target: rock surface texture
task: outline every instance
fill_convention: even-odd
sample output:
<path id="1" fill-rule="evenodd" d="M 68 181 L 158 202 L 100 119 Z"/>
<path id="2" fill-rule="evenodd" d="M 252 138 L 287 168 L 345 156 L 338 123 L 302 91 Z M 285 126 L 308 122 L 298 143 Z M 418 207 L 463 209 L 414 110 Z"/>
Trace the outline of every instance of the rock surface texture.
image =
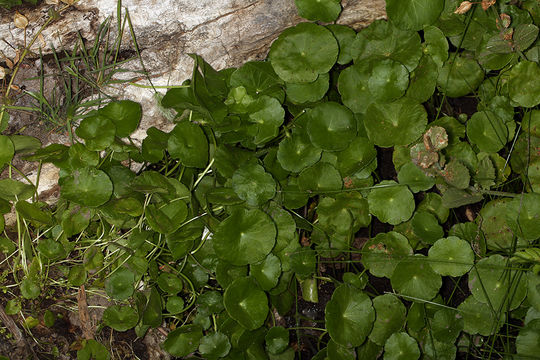
<path id="1" fill-rule="evenodd" d="M 283 30 L 304 20 L 297 16 L 294 0 L 122 0 L 123 14 L 129 13 L 143 63 L 154 85 L 177 85 L 191 76 L 192 61 L 188 53 L 197 53 L 217 69 L 240 65 L 249 60 L 264 59 L 271 43 Z M 30 50 L 37 55 L 40 49 L 45 56 L 61 49 L 72 50 L 78 40 L 79 35 L 90 44 L 95 37 L 101 23 L 109 16 L 117 16 L 117 0 L 80 0 L 61 13 L 61 17 L 46 28 Z M 30 21 L 25 30 L 15 27 L 13 20 L 14 11 L 0 9 L 0 65 L 5 66 L 1 57 L 12 59 L 16 57 L 16 50 L 23 48 L 46 20 L 48 11 L 53 7 L 59 8 L 65 4 L 48 5 L 44 2 L 40 7 L 16 9 Z M 172 126 L 156 105 L 155 90 L 124 84 L 108 86 L 102 91 L 118 99 L 129 99 L 141 102 L 144 114 L 140 129 L 133 137 L 143 139 L 148 128 L 154 126 L 168 131 Z M 359 29 L 378 19 L 385 17 L 385 0 L 342 0 L 343 11 L 337 22 Z M 12 132 L 30 124 L 34 131 L 27 134 L 40 138 L 44 145 L 54 141 L 67 141 L 67 137 L 50 130 L 52 126 L 36 131 L 36 120 L 30 115 L 13 112 L 11 116 L 10 128 Z M 36 76 L 40 65 L 39 59 L 28 57 L 13 84 L 36 92 L 40 83 L 36 80 L 28 81 L 23 80 Z M 47 172 L 40 173 L 45 180 L 40 181 L 40 193 L 46 192 L 50 193 L 58 174 Z M 123 49 L 136 55 L 127 25 L 122 44 Z M 123 66 L 135 70 L 142 69 L 138 59 Z M 147 80 L 143 79 L 138 84 L 148 85 Z M 58 85 L 49 83 L 50 88 Z M 113 19 L 114 30 L 117 24 Z"/>

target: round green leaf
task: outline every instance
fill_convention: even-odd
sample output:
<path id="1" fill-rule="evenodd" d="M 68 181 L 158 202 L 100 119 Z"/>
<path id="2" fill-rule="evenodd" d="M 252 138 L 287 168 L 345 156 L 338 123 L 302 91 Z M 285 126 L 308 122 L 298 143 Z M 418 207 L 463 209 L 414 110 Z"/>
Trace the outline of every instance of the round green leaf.
<path id="1" fill-rule="evenodd" d="M 479 211 L 479 218 L 483 220 L 480 225 L 482 231 L 485 236 L 488 249 L 510 249 L 513 245 L 514 239 L 514 235 L 507 222 L 508 207 L 509 199 L 497 199 L 489 202 Z"/>
<path id="2" fill-rule="evenodd" d="M 181 297 L 177 296 L 172 296 L 167 298 L 166 306 L 166 310 L 171 314 L 177 314 L 183 311 L 184 309 L 184 301 Z"/>
<path id="3" fill-rule="evenodd" d="M 135 286 L 135 274 L 130 270 L 124 267 L 119 268 L 110 275 L 106 281 L 105 286 L 106 293 L 112 298 L 118 300 L 125 300 L 129 298 L 133 294 Z"/>
<path id="4" fill-rule="evenodd" d="M 295 104 L 301 104 L 309 102 L 315 102 L 321 100 L 328 90 L 329 86 L 329 78 L 330 78 L 328 73 L 323 73 L 325 74 L 320 74 L 316 81 L 309 83 L 286 83 L 286 92 L 288 100 Z"/>
<path id="5" fill-rule="evenodd" d="M 295 3 L 298 10 L 298 14 L 302 17 L 308 20 L 314 21 L 331 22 L 335 21 L 340 14 L 341 10 L 340 0 L 319 0 L 315 1 L 309 0 L 295 0 Z"/>
<path id="6" fill-rule="evenodd" d="M 417 211 L 414 215 L 411 222 L 412 227 L 415 234 L 425 243 L 429 244 L 433 244 L 437 240 L 443 237 L 444 233 L 443 228 L 439 224 L 437 218 L 432 214 L 426 211 Z"/>
<path id="7" fill-rule="evenodd" d="M 151 127 L 146 130 L 147 136 L 143 139 L 141 147 L 141 152 L 144 160 L 152 163 L 156 163 L 162 160 L 164 156 L 164 151 L 167 147 L 167 143 L 169 134 L 162 131 L 154 127 Z"/>
<path id="8" fill-rule="evenodd" d="M 77 360 L 110 360 L 110 355 L 107 349 L 104 345 L 97 341 L 92 339 L 88 339 L 83 341 L 83 348 L 77 351 Z"/>
<path id="9" fill-rule="evenodd" d="M 434 339 L 433 341 L 428 340 L 424 344 L 424 349 L 423 347 L 424 354 L 424 358 L 427 360 L 435 359 L 438 360 L 456 360 L 457 348 L 453 343 L 447 342 L 447 339 L 443 342 Z"/>
<path id="10" fill-rule="evenodd" d="M 408 162 L 399 169 L 398 178 L 399 183 L 408 186 L 412 192 L 417 193 L 421 191 L 426 191 L 433 187 L 435 183 L 435 178 L 427 175 L 416 165 L 412 162 Z"/>
<path id="11" fill-rule="evenodd" d="M 123 100 L 119 101 L 115 101 L 108 104 L 99 110 L 99 114 L 109 118 L 114 124 L 116 128 L 116 135 L 119 137 L 127 137 L 136 130 L 142 117 L 142 108 L 139 103 L 129 100 Z"/>
<path id="12" fill-rule="evenodd" d="M 469 271 L 474 263 L 474 253 L 471 248 L 470 244 L 466 241 L 454 236 L 450 236 L 447 238 L 442 238 L 436 241 L 429 250 L 428 255 L 432 269 L 441 276 L 451 276 L 455 277 L 463 275 Z"/>
<path id="13" fill-rule="evenodd" d="M 383 347 L 380 346 L 376 344 L 369 340 L 366 341 L 366 342 L 359 347 L 356 348 L 357 356 L 358 359 L 377 359 L 382 355 L 383 351 Z"/>
<path id="14" fill-rule="evenodd" d="M 349 176 L 362 171 L 367 171 L 371 172 L 372 167 L 376 168 L 377 162 L 377 152 L 372 142 L 367 137 L 355 137 L 350 143 L 348 147 L 344 150 L 336 153 L 337 159 L 336 166 L 343 177 Z"/>
<path id="15" fill-rule="evenodd" d="M 371 330 L 375 317 L 375 313 L 370 298 L 360 290 L 347 284 L 343 284 L 336 288 L 325 308 L 325 317 L 326 327 L 332 340 L 341 345 L 347 347 L 358 346 L 362 344 Z"/>
<path id="16" fill-rule="evenodd" d="M 181 227 L 175 232 L 166 235 L 166 240 L 167 246 L 171 252 L 172 257 L 176 260 L 183 258 L 192 248 L 195 242 L 196 241 L 202 238 L 203 232 L 203 225 L 199 222 L 191 222 Z M 146 239 L 148 235 L 147 233 L 142 233 L 138 241 Z M 142 245 L 143 241 L 139 244 Z"/>
<path id="17" fill-rule="evenodd" d="M 368 84 L 370 76 L 371 67 L 371 62 L 367 60 L 358 62 L 342 71 L 341 72 L 338 79 L 338 90 L 341 95 L 343 104 L 344 104 L 355 113 L 365 113 L 368 107 L 374 100 L 369 90 Z"/>
<path id="18" fill-rule="evenodd" d="M 437 83 L 440 90 L 450 97 L 459 97 L 464 96 L 474 91 L 480 84 L 484 78 L 484 73 L 479 65 L 475 60 L 459 56 L 454 57 L 452 53 L 449 60 L 447 60 L 439 72 Z"/>
<path id="19" fill-rule="evenodd" d="M 57 260 L 66 257 L 66 252 L 64 247 L 61 242 L 50 238 L 46 238 L 41 240 L 38 244 L 37 249 L 44 257 L 50 260 Z"/>
<path id="20" fill-rule="evenodd" d="M 136 326 L 139 320 L 139 317 L 136 310 L 129 306 L 124 306 L 114 305 L 106 308 L 103 314 L 103 318 L 102 319 L 105 325 L 108 326 L 117 331 L 123 332 L 128 330 Z"/>
<path id="21" fill-rule="evenodd" d="M 162 234 L 170 234 L 177 230 L 182 225 L 188 214 L 188 209 L 186 203 L 180 199 L 176 201 L 172 201 L 167 204 L 149 204 L 146 208 L 145 213 L 148 224 L 152 229 Z"/>
<path id="22" fill-rule="evenodd" d="M 317 207 L 317 216 L 321 227 L 328 233 L 335 233 L 348 234 L 352 231 L 353 219 L 352 215 L 347 207 L 345 202 L 328 197 L 321 198 Z"/>
<path id="23" fill-rule="evenodd" d="M 508 141 L 508 129 L 503 121 L 491 111 L 481 111 L 473 114 L 473 115 L 467 122 L 467 135 L 470 141 L 477 146 L 481 151 L 490 152 L 496 152 L 502 149 Z"/>
<path id="24" fill-rule="evenodd" d="M 516 339 L 516 344 L 517 354 L 533 358 L 538 356 L 540 352 L 540 319 L 536 319 L 528 323 L 525 327 L 521 329 Z"/>
<path id="25" fill-rule="evenodd" d="M 41 209 L 38 203 L 30 203 L 26 201 L 17 201 L 15 205 L 15 210 L 16 208 L 17 213 L 27 220 L 31 221 L 35 221 L 44 224 L 50 224 L 52 217 L 50 213 L 46 210 Z"/>
<path id="26" fill-rule="evenodd" d="M 260 210 L 256 209 L 248 210 L 244 208 L 235 212 L 218 225 L 214 234 L 213 241 L 214 248 L 219 257 L 235 265 L 243 265 L 255 263 L 264 259 L 274 246 L 276 239 L 276 226 L 269 216 Z"/>
<path id="27" fill-rule="evenodd" d="M 518 307 L 526 296 L 527 286 L 524 273 L 517 270 L 509 270 L 508 267 L 511 266 L 506 258 L 497 254 L 480 260 L 470 272 L 468 283 L 472 294 L 476 300 L 487 304 L 496 311 L 505 310 L 507 309 L 512 310 Z"/>
<path id="28" fill-rule="evenodd" d="M 507 205 L 507 223 L 513 233 L 521 239 L 532 241 L 538 239 L 540 236 L 540 194 L 536 193 L 531 193 L 527 194 L 522 194 L 517 197 L 513 198 L 511 202 Z"/>
<path id="29" fill-rule="evenodd" d="M 527 298 L 529 302 L 536 311 L 540 312 L 540 275 L 536 274 L 532 272 L 528 272 L 527 276 L 528 290 L 527 294 Z"/>
<path id="30" fill-rule="evenodd" d="M 173 274 L 164 272 L 158 276 L 157 283 L 160 288 L 167 293 L 172 294 L 177 294 L 182 290 L 183 286 L 182 280 L 177 276 Z"/>
<path id="31" fill-rule="evenodd" d="M 244 277 L 248 275 L 248 266 L 235 266 L 226 261 L 220 260 L 216 267 L 216 279 L 220 285 L 224 288 L 228 287 L 230 283 L 232 283 L 235 279 L 240 277 Z"/>
<path id="32" fill-rule="evenodd" d="M 298 177 L 290 176 L 287 182 L 283 185 L 282 196 L 284 206 L 289 209 L 297 209 L 306 205 L 309 199 L 309 194 L 305 192 L 300 190 L 298 183 Z"/>
<path id="33" fill-rule="evenodd" d="M 510 160 L 512 170 L 518 173 L 524 173 L 530 167 L 530 163 L 536 161 L 540 158 L 540 154 L 537 154 L 536 150 L 540 145 L 540 138 L 534 136 L 530 136 L 526 133 L 523 133 L 518 136 L 517 142 L 516 140 Z"/>
<path id="34" fill-rule="evenodd" d="M 385 180 L 380 183 L 369 193 L 368 198 L 370 213 L 377 217 L 380 221 L 394 225 L 401 223 L 409 219 L 412 215 L 415 208 L 414 198 L 411 192 L 406 186 L 402 186 L 391 180 Z"/>
<path id="35" fill-rule="evenodd" d="M 15 315 L 21 311 L 22 310 L 21 301 L 20 299 L 12 299 L 7 302 L 4 310 L 7 315 Z"/>
<path id="36" fill-rule="evenodd" d="M 5 200 L 12 201 L 25 200 L 31 197 L 35 192 L 35 187 L 31 185 L 23 183 L 19 181 L 12 179 L 9 178 L 5 179 L 0 179 L 0 198 Z"/>
<path id="37" fill-rule="evenodd" d="M 220 292 L 216 291 L 206 291 L 197 298 L 197 303 L 199 306 L 199 312 L 203 312 L 206 314 L 218 314 L 224 309 L 223 304 L 223 298 Z"/>
<path id="38" fill-rule="evenodd" d="M 447 163 L 443 171 L 440 172 L 440 174 L 448 184 L 457 189 L 464 190 L 468 188 L 470 181 L 470 176 L 469 169 L 459 160 L 453 159 Z"/>
<path id="39" fill-rule="evenodd" d="M 15 151 L 15 149 L 13 143 L 8 136 L 2 135 L 0 135 L 0 169 L 4 164 L 8 164 L 12 159 L 14 155 Z"/>
<path id="40" fill-rule="evenodd" d="M 282 101 L 284 97 L 283 91 L 280 87 L 282 80 L 277 75 L 269 62 L 259 61 L 251 61 L 245 63 L 233 72 L 230 78 L 230 87 L 236 87 L 243 86 L 251 95 L 255 95 L 259 94 L 272 96 Z"/>
<path id="41" fill-rule="evenodd" d="M 415 69 L 410 75 L 410 81 L 405 96 L 421 103 L 428 101 L 432 96 L 436 88 L 438 73 L 438 67 L 430 55 L 424 55 Z"/>
<path id="42" fill-rule="evenodd" d="M 269 308 L 267 296 L 265 292 L 259 289 L 252 278 L 247 277 L 237 279 L 230 284 L 225 291 L 223 300 L 225 308 L 228 314 L 241 325 L 249 330 L 253 330 L 262 326 L 267 316 Z"/>
<path id="43" fill-rule="evenodd" d="M 448 57 L 448 52 L 449 46 L 446 37 L 442 31 L 438 28 L 434 26 L 428 26 L 423 29 L 425 42 L 424 47 L 424 54 L 429 55 L 433 60 L 436 64 L 438 68 L 441 68 Z"/>
<path id="44" fill-rule="evenodd" d="M 99 269 L 103 267 L 104 257 L 103 253 L 98 247 L 94 246 L 90 246 L 84 253 L 83 262 L 86 270 L 95 270 Z"/>
<path id="45" fill-rule="evenodd" d="M 522 130 L 526 131 L 527 132 L 536 137 L 540 137 L 540 110 L 533 110 L 529 112 L 523 117 L 522 124 Z"/>
<path id="46" fill-rule="evenodd" d="M 208 160 L 208 141 L 203 131 L 199 125 L 186 121 L 184 121 L 177 124 L 173 130 L 170 133 L 168 140 L 168 146 L 169 154 L 174 158 L 179 160 L 182 165 L 189 167 L 195 167 L 202 168 L 206 167 Z"/>
<path id="47" fill-rule="evenodd" d="M 254 277 L 257 281 L 260 286 L 263 290 L 267 291 L 273 288 L 277 285 L 279 278 L 281 274 L 281 262 L 278 257 L 270 253 L 263 261 L 250 265 L 250 275 Z"/>
<path id="48" fill-rule="evenodd" d="M 276 253 L 282 250 L 286 247 L 293 241 L 296 239 L 295 234 L 296 228 L 296 224 L 289 212 L 288 212 L 280 206 L 272 202 L 270 207 L 267 211 L 268 215 L 270 215 L 275 224 L 277 228 L 277 233 L 276 244 L 273 250 L 275 254 Z"/>
<path id="49" fill-rule="evenodd" d="M 69 147 L 68 152 L 68 157 L 67 162 L 56 163 L 65 168 L 70 170 L 79 169 L 87 167 L 93 167 L 98 165 L 100 160 L 100 154 L 96 151 L 90 151 L 84 144 L 80 143 L 75 143 Z"/>
<path id="50" fill-rule="evenodd" d="M 464 325 L 464 321 L 461 315 L 452 309 L 444 308 L 436 311 L 434 315 L 431 324 L 431 328 L 434 338 L 439 341 L 443 342 L 454 343 L 457 338 L 460 334 L 463 329 Z"/>
<path id="51" fill-rule="evenodd" d="M 209 359 L 213 359 L 221 357 L 225 357 L 230 351 L 231 347 L 230 341 L 226 335 L 220 332 L 216 332 L 205 336 L 200 340 L 199 351 L 202 355 L 206 356 Z"/>
<path id="52" fill-rule="evenodd" d="M 474 296 L 469 296 L 465 301 L 458 306 L 459 315 L 463 318 L 464 324 L 464 331 L 470 334 L 479 334 L 484 336 L 488 336 L 498 332 L 504 321 L 504 311 L 498 318 L 487 304 L 477 301 Z"/>
<path id="53" fill-rule="evenodd" d="M 113 186 L 111 181 L 105 172 L 89 167 L 74 170 L 71 174 L 64 178 L 61 188 L 61 193 L 64 198 L 78 204 L 90 207 L 96 207 L 107 202 L 111 196 L 113 191 Z"/>
<path id="54" fill-rule="evenodd" d="M 427 113 L 423 106 L 407 98 L 403 98 L 394 102 L 386 104 L 373 103 L 368 108 L 364 119 L 364 123 L 368 137 L 372 140 L 374 144 L 383 147 L 390 147 L 396 145 L 407 145 L 414 141 L 421 136 L 424 131 L 427 124 Z"/>
<path id="55" fill-rule="evenodd" d="M 417 344 L 416 340 L 406 333 L 404 332 L 396 332 L 389 337 L 384 346 L 384 360 L 417 360 L 420 356 L 420 351 Z"/>
<path id="56" fill-rule="evenodd" d="M 362 274 L 358 274 L 350 272 L 345 272 L 343 275 L 343 282 L 347 284 L 349 284 L 359 289 L 364 289 L 366 286 L 368 282 L 368 278 L 367 274 L 363 273 Z"/>
<path id="57" fill-rule="evenodd" d="M 356 353 L 354 348 L 341 345 L 336 342 L 332 338 L 327 344 L 327 360 L 356 360 Z"/>
<path id="58" fill-rule="evenodd" d="M 433 299 L 437 294 L 442 284 L 441 276 L 435 273 L 432 269 L 426 257 L 417 253 L 415 256 L 401 261 L 395 268 L 391 278 L 392 287 L 400 293 L 404 295 L 427 300 Z"/>
<path id="59" fill-rule="evenodd" d="M 511 100 L 515 102 L 517 105 L 525 107 L 533 107 L 540 104 L 540 83 L 537 78 L 540 78 L 540 68 L 537 63 L 529 61 L 520 61 L 512 67 L 508 75 L 509 76 L 508 89 Z"/>
<path id="60" fill-rule="evenodd" d="M 322 150 L 314 146 L 311 142 L 306 132 L 302 131 L 293 131 L 293 133 L 288 137 L 281 141 L 278 148 L 277 157 L 279 164 L 286 170 L 293 172 L 298 172 L 316 163 L 320 159 Z"/>
<path id="61" fill-rule="evenodd" d="M 356 32 L 350 27 L 345 25 L 337 24 L 330 24 L 326 26 L 333 34 L 338 41 L 339 49 L 339 54 L 337 62 L 342 65 L 349 63 L 352 59 L 351 46 L 354 41 L 356 37 Z"/>
<path id="62" fill-rule="evenodd" d="M 82 265 L 73 265 L 70 269 L 68 275 L 68 283 L 73 286 L 78 286 L 76 287 L 83 285 L 86 281 L 87 277 L 87 273 L 85 267 Z"/>
<path id="63" fill-rule="evenodd" d="M 352 46 L 353 56 L 356 63 L 365 59 L 373 59 L 376 61 L 381 58 L 389 58 L 399 62 L 406 66 L 409 72 L 412 72 L 417 66 L 422 55 L 422 49 L 420 35 L 415 31 L 411 31 L 397 28 L 393 23 L 385 20 L 376 20 L 366 28 L 359 32 L 355 41 Z"/>
<path id="64" fill-rule="evenodd" d="M 342 180 L 341 176 L 336 168 L 330 164 L 325 162 L 319 162 L 314 165 L 302 171 L 298 177 L 298 185 L 300 190 L 310 192 L 320 192 L 336 190 L 340 190 L 342 187 Z"/>
<path id="65" fill-rule="evenodd" d="M 41 290 L 39 279 L 38 279 L 34 277 L 25 277 L 21 282 L 20 287 L 21 295 L 26 299 L 35 299 L 39 297 Z"/>
<path id="66" fill-rule="evenodd" d="M 444 8 L 444 0 L 386 0 L 386 10 L 389 20 L 399 27 L 416 31 L 421 30 L 426 25 L 430 25 L 436 21 Z"/>
<path id="67" fill-rule="evenodd" d="M 197 350 L 200 340 L 203 336 L 202 330 L 199 325 L 185 325 L 172 331 L 167 335 L 167 339 L 163 343 L 163 348 L 170 354 L 177 357 L 184 357 Z"/>
<path id="68" fill-rule="evenodd" d="M 142 311 L 142 325 L 149 326 L 155 328 L 161 325 L 162 321 L 162 299 L 160 294 L 156 287 L 152 287 L 146 305 Z"/>
<path id="69" fill-rule="evenodd" d="M 95 116 L 91 116 L 86 118 L 81 121 L 79 126 L 76 130 L 76 135 L 85 140 L 85 144 L 88 149 L 94 151 L 101 151 L 113 144 L 116 131 L 114 123 L 109 118 L 97 115 Z"/>
<path id="70" fill-rule="evenodd" d="M 269 353 L 276 355 L 283 352 L 287 347 L 289 343 L 289 331 L 281 326 L 275 326 L 270 328 L 266 334 L 265 337 L 266 348 Z"/>
<path id="71" fill-rule="evenodd" d="M 407 68 L 400 63 L 391 59 L 387 59 L 378 62 L 373 66 L 368 83 L 368 88 L 370 92 L 375 99 L 381 102 L 388 102 L 399 98 L 404 95 L 409 83 L 409 74 Z"/>
<path id="72" fill-rule="evenodd" d="M 265 203 L 274 197 L 276 190 L 276 185 L 274 180 L 270 174 L 266 172 L 262 166 L 255 163 L 251 163 L 242 166 L 234 172 L 232 179 L 232 187 L 240 199 L 245 200 L 248 205 L 253 206 L 259 206 Z"/>
<path id="73" fill-rule="evenodd" d="M 390 278 L 392 275 L 397 264 L 404 258 L 413 254 L 413 251 L 406 237 L 399 233 L 393 231 L 386 233 L 380 233 L 373 238 L 366 242 L 362 250 L 363 255 L 362 260 L 363 264 L 374 276 Z"/>
<path id="74" fill-rule="evenodd" d="M 270 61 L 276 73 L 285 81 L 294 83 L 311 82 L 315 81 L 320 74 L 327 73 L 336 62 L 339 50 L 337 42 L 331 32 L 325 28 L 312 23 L 301 23 L 283 31 L 273 43 L 270 49 L 269 56 Z"/>
<path id="75" fill-rule="evenodd" d="M 406 309 L 402 302 L 395 296 L 391 294 L 385 294 L 375 297 L 373 300 L 373 307 L 375 308 L 376 318 L 371 332 L 369 336 L 369 339 L 376 344 L 383 346 L 388 338 L 394 333 L 399 331 L 404 325 L 406 318 Z"/>
<path id="76" fill-rule="evenodd" d="M 295 251 L 290 254 L 290 264 L 291 270 L 297 274 L 301 279 L 305 279 L 315 273 L 317 264 L 316 252 L 308 247 L 303 247 Z"/>
<path id="77" fill-rule="evenodd" d="M 68 238 L 74 235 L 78 234 L 88 227 L 92 213 L 89 208 L 85 208 L 75 204 L 72 204 L 67 210 L 62 213 L 61 225 L 63 229 L 65 234 Z"/>
<path id="78" fill-rule="evenodd" d="M 344 106 L 334 102 L 326 102 L 318 105 L 308 111 L 307 115 L 308 119 L 307 126 L 307 132 L 313 144 L 321 149 L 329 151 L 336 151 L 346 149 L 351 141 L 356 137 L 356 121 L 351 111 Z"/>
<path id="79" fill-rule="evenodd" d="M 258 145 L 267 142 L 275 137 L 278 133 L 278 127 L 284 122 L 285 111 L 278 100 L 269 96 L 263 95 L 259 97 L 248 106 L 249 119 L 254 125 L 255 131 L 253 142 Z"/>

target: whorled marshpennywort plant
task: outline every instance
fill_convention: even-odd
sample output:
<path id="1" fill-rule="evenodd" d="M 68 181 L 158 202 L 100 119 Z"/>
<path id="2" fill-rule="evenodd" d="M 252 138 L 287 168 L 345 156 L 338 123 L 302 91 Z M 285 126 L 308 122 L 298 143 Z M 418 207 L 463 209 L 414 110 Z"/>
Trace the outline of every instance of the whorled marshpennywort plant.
<path id="1" fill-rule="evenodd" d="M 60 170 L 61 197 L 54 210 L 31 200 L 35 187 L 12 179 L 0 180 L 1 210 L 6 214 L 14 205 L 20 229 L 27 228 L 17 245 L 3 237 L 0 244 L 8 255 L 18 246 L 25 249 L 18 289 L 26 300 L 42 297 L 44 272 L 37 264 L 64 269 L 65 277 L 55 280 L 57 285 L 103 289 L 115 304 L 104 311 L 103 325 L 122 332 L 132 328 L 142 337 L 150 327 L 161 327 L 169 333 L 162 347 L 175 357 L 213 359 L 304 359 L 311 349 L 314 359 L 455 359 L 459 353 L 468 358 L 536 358 L 540 349 L 540 194 L 540 80 L 538 27 L 540 6 L 536 1 L 387 0 L 388 21 L 378 20 L 359 32 L 343 25 L 316 23 L 336 21 L 341 9 L 338 1 L 296 1 L 300 15 L 312 21 L 286 29 L 273 43 L 267 59 L 217 71 L 195 54 L 192 79 L 166 93 L 161 104 L 177 111 L 176 127 L 169 133 L 150 127 L 140 148 L 127 140 L 143 116 L 140 105 L 128 100 L 114 101 L 82 120 L 75 133 L 82 140 L 69 147 L 55 144 L 35 151 L 27 160 L 54 163 Z M 92 339 L 78 353 L 79 358 L 109 358 L 105 347 Z M 0 136 L 1 164 L 9 164 L 18 149 L 12 137 Z M 309 301 L 325 310 L 307 323 L 301 309 Z M 129 166 L 133 161 L 144 165 L 135 173 Z M 321 288 L 332 293 L 323 299 Z"/>

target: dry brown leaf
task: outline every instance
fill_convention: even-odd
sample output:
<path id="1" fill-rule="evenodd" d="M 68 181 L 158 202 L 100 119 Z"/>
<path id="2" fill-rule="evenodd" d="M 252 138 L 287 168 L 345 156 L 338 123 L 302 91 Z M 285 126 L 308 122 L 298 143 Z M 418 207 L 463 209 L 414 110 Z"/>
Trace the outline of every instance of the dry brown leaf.
<path id="1" fill-rule="evenodd" d="M 10 59 L 6 58 L 4 59 L 6 63 L 6 65 L 7 65 L 9 69 L 13 69 L 14 65 L 14 64 Z"/>
<path id="2" fill-rule="evenodd" d="M 500 24 L 501 24 L 503 28 L 507 28 L 510 26 L 511 22 L 511 17 L 507 14 L 504 13 L 500 14 Z"/>
<path id="3" fill-rule="evenodd" d="M 459 6 L 454 12 L 456 14 L 464 14 L 470 10 L 473 4 L 472 2 L 468 1 L 463 1 Z"/>
<path id="4" fill-rule="evenodd" d="M 473 211 L 468 207 L 467 206 L 465 213 L 465 214 L 467 218 L 470 222 L 473 222 L 475 217 Z"/>
<path id="5" fill-rule="evenodd" d="M 40 41 L 42 47 L 46 47 L 46 45 L 47 45 L 43 35 L 40 33 L 39 32 L 38 38 Z"/>
<path id="6" fill-rule="evenodd" d="M 5 78 L 7 74 L 7 70 L 4 68 L 0 66 L 0 80 L 4 79 Z"/>
<path id="7" fill-rule="evenodd" d="M 481 5 L 483 10 L 485 11 L 490 7 L 496 3 L 496 0 L 482 0 L 482 1 Z"/>
<path id="8" fill-rule="evenodd" d="M 24 29 L 27 27 L 29 22 L 27 18 L 23 15 L 16 11 L 14 17 L 13 15 L 13 20 L 14 24 L 17 28 Z"/>
<path id="9" fill-rule="evenodd" d="M 20 51 L 18 48 L 15 53 L 15 57 L 13 59 L 13 65 L 18 63 L 20 59 Z"/>

